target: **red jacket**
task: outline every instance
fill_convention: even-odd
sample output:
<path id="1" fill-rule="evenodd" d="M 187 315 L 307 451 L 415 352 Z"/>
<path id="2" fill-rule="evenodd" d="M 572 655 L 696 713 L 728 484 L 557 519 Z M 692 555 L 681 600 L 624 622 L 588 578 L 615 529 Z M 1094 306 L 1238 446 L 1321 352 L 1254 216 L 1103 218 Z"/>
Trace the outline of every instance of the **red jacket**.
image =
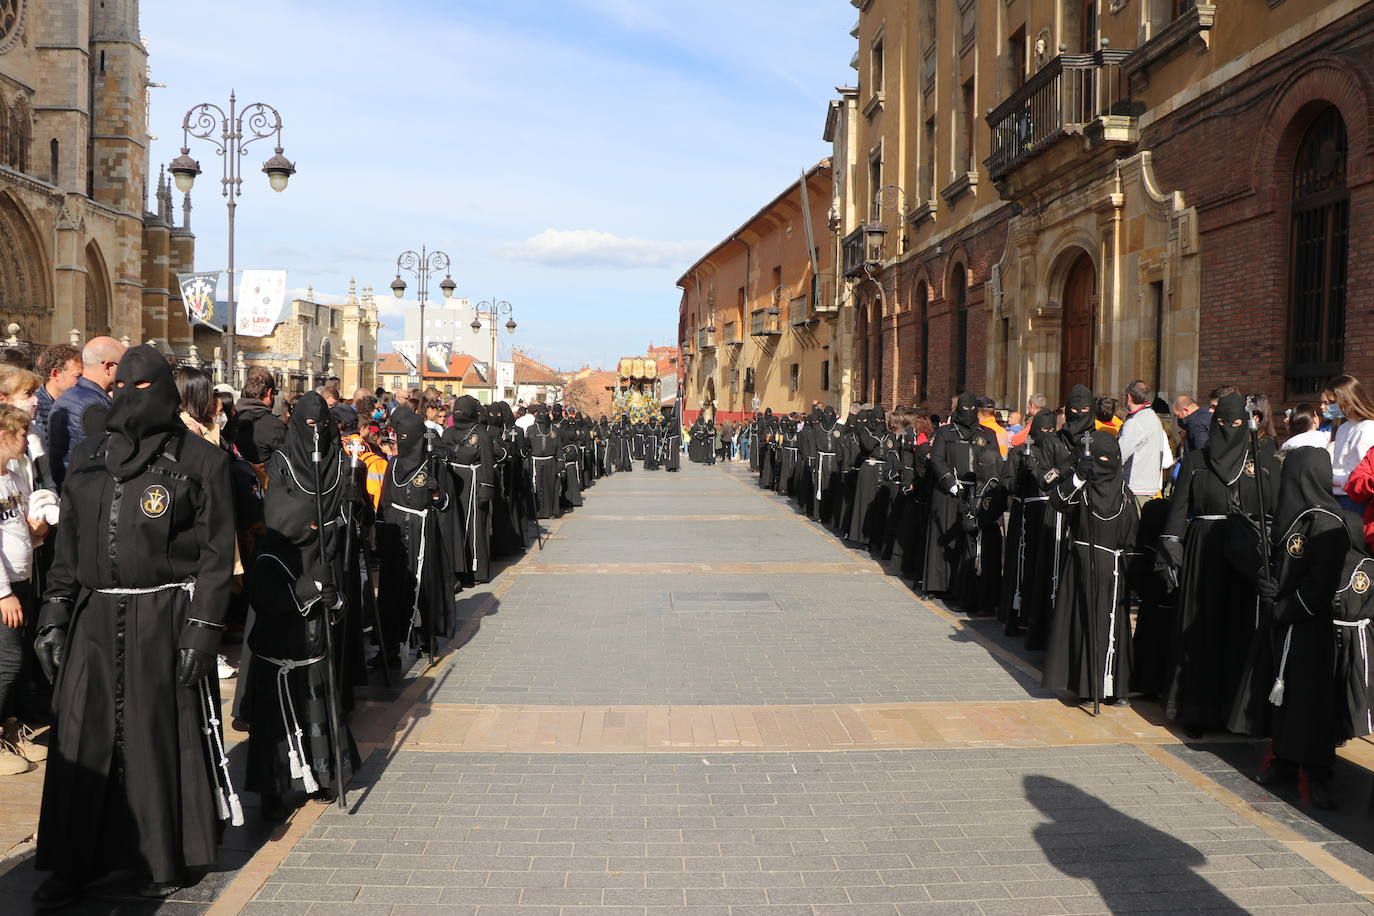
<path id="1" fill-rule="evenodd" d="M 1351 498 L 1364 504 L 1363 525 L 1365 540 L 1370 550 L 1374 552 L 1374 449 L 1371 449 L 1351 474 L 1346 486 L 1346 492 Z"/>

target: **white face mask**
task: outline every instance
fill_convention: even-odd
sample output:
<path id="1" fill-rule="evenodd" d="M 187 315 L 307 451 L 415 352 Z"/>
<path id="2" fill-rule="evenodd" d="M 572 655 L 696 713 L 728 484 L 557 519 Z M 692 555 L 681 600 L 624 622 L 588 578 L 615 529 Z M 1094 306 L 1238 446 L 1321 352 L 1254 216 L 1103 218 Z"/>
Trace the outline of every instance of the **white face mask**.
<path id="1" fill-rule="evenodd" d="M 38 403 L 36 395 L 31 394 L 27 399 L 18 399 L 13 402 L 13 406 L 27 412 L 30 418 L 34 418 L 36 415 Z"/>
<path id="2" fill-rule="evenodd" d="M 227 425 L 227 414 L 221 413 L 215 416 L 215 420 L 216 426 L 222 430 Z"/>

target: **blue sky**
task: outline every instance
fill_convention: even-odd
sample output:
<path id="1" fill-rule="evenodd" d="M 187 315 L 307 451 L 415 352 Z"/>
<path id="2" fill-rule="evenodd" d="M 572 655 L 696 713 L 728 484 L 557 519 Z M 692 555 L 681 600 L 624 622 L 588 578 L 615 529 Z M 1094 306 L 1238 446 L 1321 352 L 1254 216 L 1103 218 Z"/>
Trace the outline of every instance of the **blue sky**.
<path id="1" fill-rule="evenodd" d="M 601 364 L 674 340 L 680 291 L 673 284 L 689 264 L 829 151 L 820 136 L 832 87 L 852 81 L 854 7 L 842 0 L 570 0 L 412 2 L 408 0 L 244 0 L 215 4 L 142 0 L 142 20 L 153 80 L 151 119 L 154 166 L 177 155 L 183 112 L 203 100 L 224 104 L 232 87 L 242 103 L 265 100 L 283 112 L 285 153 L 300 169 L 285 194 L 273 194 L 258 169 L 272 151 L 268 140 L 250 147 L 236 233 L 238 267 L 287 268 L 292 289 L 342 295 L 351 276 L 385 294 L 383 341 L 400 336 L 399 306 L 388 292 L 398 253 L 424 244 L 451 254 L 459 295 L 510 300 L 520 327 L 512 342 L 562 368 Z M 193 141 L 192 154 L 205 168 L 193 196 L 198 268 L 224 266 L 225 212 L 218 184 L 219 160 L 206 141 Z"/>

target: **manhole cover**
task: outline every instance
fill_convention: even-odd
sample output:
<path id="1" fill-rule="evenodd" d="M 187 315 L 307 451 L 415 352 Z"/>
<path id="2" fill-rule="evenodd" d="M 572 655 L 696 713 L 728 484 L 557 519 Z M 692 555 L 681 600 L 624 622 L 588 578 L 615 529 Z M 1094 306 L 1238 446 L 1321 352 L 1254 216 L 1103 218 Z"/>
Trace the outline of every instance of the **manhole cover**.
<path id="1" fill-rule="evenodd" d="M 673 611 L 681 613 L 754 612 L 780 612 L 781 609 L 769 593 L 745 592 L 673 592 L 671 596 Z"/>

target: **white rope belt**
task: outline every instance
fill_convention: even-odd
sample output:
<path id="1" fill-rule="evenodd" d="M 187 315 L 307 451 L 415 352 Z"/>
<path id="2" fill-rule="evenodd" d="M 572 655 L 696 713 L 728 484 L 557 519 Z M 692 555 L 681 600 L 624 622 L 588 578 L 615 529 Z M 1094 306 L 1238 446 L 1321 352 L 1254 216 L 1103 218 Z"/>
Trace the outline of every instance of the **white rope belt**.
<path id="1" fill-rule="evenodd" d="M 228 759 L 224 744 L 220 718 L 206 678 L 202 678 L 199 684 L 199 691 L 204 719 L 202 730 L 210 757 L 220 771 L 215 774 L 215 802 L 220 820 L 229 820 L 233 826 L 243 826 L 244 820 L 241 802 L 232 784 Z"/>
<path id="2" fill-rule="evenodd" d="M 175 589 L 180 589 L 186 591 L 189 597 L 194 598 L 195 584 L 195 579 L 188 579 L 183 581 L 147 587 L 126 587 L 104 588 L 93 588 L 92 591 L 109 595 L 137 596 L 154 594 Z"/>
<path id="3" fill-rule="evenodd" d="M 537 465 L 532 465 L 532 486 L 537 496 L 539 491 L 538 482 Z M 555 456 L 531 456 L 534 462 L 552 460 Z"/>
<path id="4" fill-rule="evenodd" d="M 818 456 L 816 500 L 820 501 L 823 497 L 824 482 L 826 478 L 825 461 L 826 458 L 833 458 L 838 454 L 834 452 L 818 451 Z"/>
<path id="5" fill-rule="evenodd" d="M 457 469 L 466 469 L 472 471 L 472 488 L 469 494 L 467 528 L 468 536 L 472 546 L 472 556 L 473 570 L 476 571 L 478 564 L 478 556 L 475 523 L 475 516 L 477 500 L 477 490 L 480 485 L 477 479 L 478 472 L 481 468 L 481 464 L 461 464 L 450 462 L 450 466 Z"/>
<path id="6" fill-rule="evenodd" d="M 405 641 L 408 645 L 414 629 L 420 622 L 421 584 L 426 553 L 427 529 L 424 523 L 431 509 L 420 510 L 393 504 L 393 507 L 421 519 L 420 540 L 416 561 L 414 591 L 414 600 L 411 618 L 408 627 Z"/>
<path id="7" fill-rule="evenodd" d="M 1030 503 L 1043 502 L 1049 499 L 1047 496 L 1038 496 L 1034 497 L 1012 497 L 1012 500 L 1016 502 L 1020 502 L 1024 504 Z"/>
<path id="8" fill-rule="evenodd" d="M 278 667 L 277 682 L 279 705 L 287 738 L 288 756 L 291 777 L 301 779 L 306 793 L 318 792 L 319 787 L 303 745 L 303 734 L 289 689 L 289 675 L 293 670 L 310 666 L 325 660 L 326 656 L 322 655 L 314 658 L 303 660 L 278 659 L 262 656 L 255 657 Z M 330 626 L 327 613 L 322 620 L 325 626 Z M 331 735 L 332 740 L 338 741 L 341 736 Z M 335 774 L 341 781 L 341 774 Z"/>
<path id="9" fill-rule="evenodd" d="M 1366 632 L 1371 622 L 1369 618 L 1356 621 L 1332 620 L 1335 625 L 1343 627 L 1356 629 L 1358 633 L 1361 658 L 1363 669 L 1363 684 L 1367 689 L 1370 683 L 1369 672 L 1369 656 Z M 1367 703 L 1365 710 L 1367 720 L 1366 725 L 1370 731 L 1374 731 L 1374 714 Z"/>
<path id="10" fill-rule="evenodd" d="M 1221 515 L 1201 515 L 1193 516 L 1193 520 L 1223 520 L 1227 518 L 1227 516 L 1223 514 Z"/>
<path id="11" fill-rule="evenodd" d="M 1108 627 L 1108 641 L 1103 676 L 1103 697 L 1115 697 L 1114 684 L 1114 674 L 1116 650 L 1115 624 L 1117 612 L 1120 563 L 1114 561 L 1112 576 L 1112 591 Z M 1075 545 L 1097 549 L 1110 554 L 1118 561 L 1126 551 L 1122 549 L 1114 549 L 1075 540 Z M 1093 595 L 1094 603 L 1097 597 Z"/>

